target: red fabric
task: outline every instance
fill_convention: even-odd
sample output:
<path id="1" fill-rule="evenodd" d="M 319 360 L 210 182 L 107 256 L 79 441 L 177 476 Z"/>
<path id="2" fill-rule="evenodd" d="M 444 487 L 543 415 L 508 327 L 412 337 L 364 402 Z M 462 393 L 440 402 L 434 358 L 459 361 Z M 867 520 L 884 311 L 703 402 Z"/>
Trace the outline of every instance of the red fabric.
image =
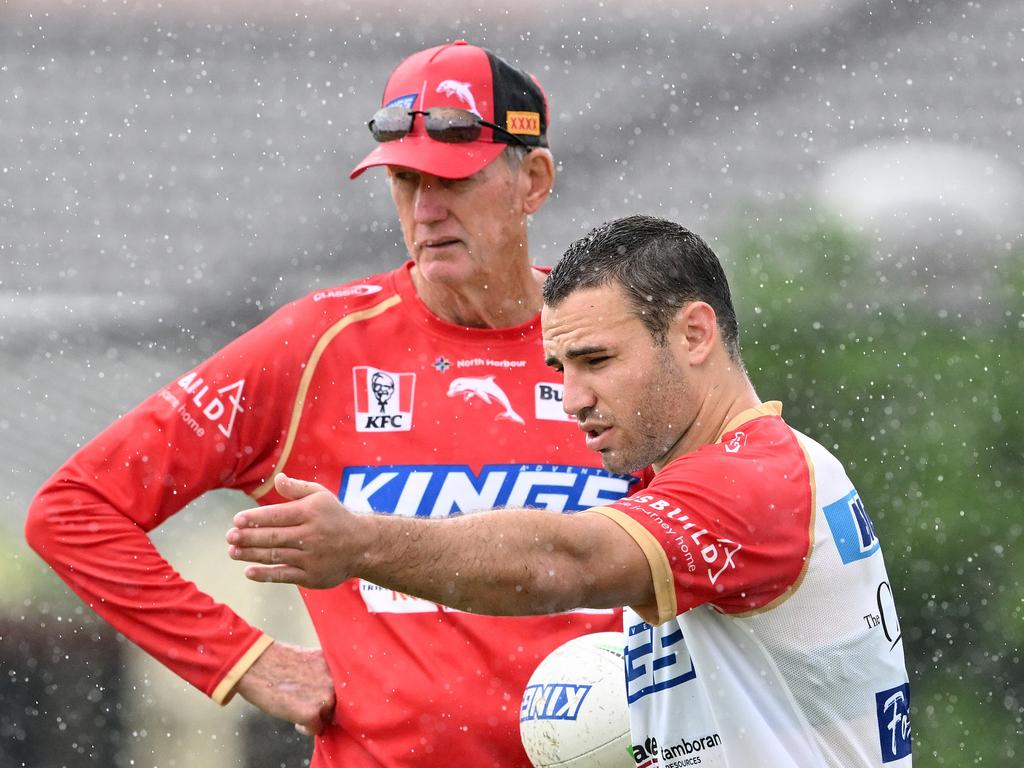
<path id="1" fill-rule="evenodd" d="M 671 462 L 652 479 L 645 490 L 611 505 L 633 517 L 655 536 L 667 554 L 674 576 L 678 614 L 708 602 L 725 613 L 740 613 L 765 606 L 795 584 L 803 570 L 811 545 L 812 499 L 810 469 L 795 435 L 779 416 L 760 416 L 725 434 L 720 443 L 704 446 Z"/>
<path id="2" fill-rule="evenodd" d="M 81 597 L 124 634 L 208 695 L 258 636 L 258 630 L 184 580 L 154 550 L 145 533 L 203 492 L 222 486 L 260 495 L 260 504 L 281 500 L 265 484 L 277 469 L 339 490 L 346 481 L 350 501 L 389 499 L 405 507 L 445 514 L 472 497 L 513 505 L 585 507 L 612 502 L 608 484 L 627 484 L 601 471 L 573 421 L 550 418 L 561 407 L 551 392 L 561 379 L 543 364 L 539 320 L 512 329 L 486 330 L 455 327 L 430 314 L 413 291 L 407 266 L 367 281 L 309 295 L 287 307 L 145 401 L 72 457 L 36 495 L 27 524 L 28 540 Z M 619 611 L 521 619 L 472 616 L 353 584 L 303 594 L 337 686 L 336 720 L 316 742 L 313 765 L 376 766 L 422 765 L 529 766 L 518 736 L 518 706 L 530 672 L 549 651 L 580 632 L 621 630 Z M 290 444 L 293 407 L 300 392 L 305 395 Z M 212 525 L 210 535 L 219 535 L 229 524 Z"/>

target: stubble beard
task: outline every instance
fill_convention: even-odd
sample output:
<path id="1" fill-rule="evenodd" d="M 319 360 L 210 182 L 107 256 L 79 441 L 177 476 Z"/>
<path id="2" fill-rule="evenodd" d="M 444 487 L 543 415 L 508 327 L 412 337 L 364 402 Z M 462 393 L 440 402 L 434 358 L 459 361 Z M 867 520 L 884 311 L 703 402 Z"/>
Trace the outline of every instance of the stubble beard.
<path id="1" fill-rule="evenodd" d="M 687 381 L 666 348 L 659 348 L 656 370 L 649 381 L 636 413 L 630 420 L 637 428 L 629 430 L 640 437 L 635 445 L 619 449 L 613 449 L 601 454 L 602 464 L 608 471 L 623 474 L 636 472 L 654 464 L 668 455 L 685 435 L 685 428 L 682 424 L 663 421 L 671 414 L 679 414 L 688 391 Z"/>

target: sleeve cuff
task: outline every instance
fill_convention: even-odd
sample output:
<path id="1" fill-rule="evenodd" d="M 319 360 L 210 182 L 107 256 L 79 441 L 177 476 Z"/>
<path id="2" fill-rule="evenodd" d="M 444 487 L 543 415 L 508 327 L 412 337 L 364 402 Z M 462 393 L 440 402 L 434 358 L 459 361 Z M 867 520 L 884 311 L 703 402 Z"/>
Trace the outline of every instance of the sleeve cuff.
<path id="1" fill-rule="evenodd" d="M 211 698 L 217 703 L 223 706 L 231 700 L 235 693 L 235 687 L 241 678 L 274 641 L 272 637 L 262 634 L 234 665 L 213 691 Z"/>
<path id="2" fill-rule="evenodd" d="M 622 511 L 609 507 L 598 507 L 587 510 L 603 515 L 617 524 L 639 545 L 649 563 L 655 592 L 655 604 L 630 607 L 646 621 L 652 625 L 657 626 L 677 616 L 677 604 L 673 576 L 670 564 L 664 550 L 658 541 L 644 526 Z"/>

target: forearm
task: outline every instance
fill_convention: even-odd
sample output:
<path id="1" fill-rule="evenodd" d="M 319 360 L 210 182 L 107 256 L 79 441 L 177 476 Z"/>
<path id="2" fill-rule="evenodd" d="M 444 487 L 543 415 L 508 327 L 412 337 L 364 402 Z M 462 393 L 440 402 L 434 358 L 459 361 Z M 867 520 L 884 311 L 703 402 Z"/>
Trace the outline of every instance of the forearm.
<path id="1" fill-rule="evenodd" d="M 505 509 L 433 521 L 380 514 L 354 514 L 339 504 L 336 495 L 317 484 L 277 474 L 274 486 L 286 502 L 239 512 L 226 536 L 230 558 L 259 564 L 247 567 L 245 576 L 256 581 L 293 583 L 310 588 L 329 588 L 353 577 L 362 577 L 378 585 L 471 612 L 499 615 L 527 615 L 560 612 L 580 607 L 601 608 L 650 603 L 654 597 L 652 575 L 645 553 L 630 535 L 604 515 L 588 511 L 572 514 L 532 509 Z"/>
<path id="2" fill-rule="evenodd" d="M 528 615 L 560 612 L 583 606 L 601 608 L 622 605 L 610 573 L 616 567 L 614 560 L 597 563 L 594 556 L 603 550 L 598 533 L 601 523 L 592 515 L 568 515 L 537 509 L 507 509 L 442 520 L 431 520 L 375 515 L 357 516 L 359 537 L 367 542 L 353 564 L 357 575 L 379 585 L 471 612 L 496 615 Z"/>
<path id="3" fill-rule="evenodd" d="M 186 580 L 160 555 L 144 531 L 93 491 L 65 479 L 48 483 L 32 503 L 26 524 L 27 541 L 82 600 L 119 631 L 185 679 L 213 697 L 220 684 L 262 634 Z"/>

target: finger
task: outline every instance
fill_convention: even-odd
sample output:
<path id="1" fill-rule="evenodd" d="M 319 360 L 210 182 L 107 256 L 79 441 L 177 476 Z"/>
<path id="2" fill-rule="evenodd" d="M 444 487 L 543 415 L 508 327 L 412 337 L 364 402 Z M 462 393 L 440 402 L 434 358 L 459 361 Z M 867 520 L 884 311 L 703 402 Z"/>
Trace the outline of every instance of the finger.
<path id="1" fill-rule="evenodd" d="M 306 521 L 306 511 L 301 507 L 291 502 L 279 503 L 245 510 L 236 514 L 233 519 L 234 526 L 240 529 L 258 527 L 284 527 L 298 525 Z"/>
<path id="2" fill-rule="evenodd" d="M 229 557 L 234 560 L 271 565 L 287 565 L 298 566 L 302 551 L 289 548 L 279 548 L 243 547 L 231 546 L 228 551 Z"/>
<path id="3" fill-rule="evenodd" d="M 323 703 L 316 719 L 309 723 L 305 728 L 307 734 L 316 735 L 323 733 L 325 729 L 329 726 L 334 718 L 334 697 L 332 696 L 330 700 Z"/>
<path id="4" fill-rule="evenodd" d="M 245 569 L 245 575 L 250 581 L 265 583 L 283 583 L 303 585 L 306 574 L 302 569 L 288 565 L 260 565 L 258 566 L 250 566 Z"/>
<path id="5" fill-rule="evenodd" d="M 286 527 L 282 528 L 270 527 L 237 527 L 229 530 L 225 537 L 229 544 L 244 548 L 267 548 L 271 547 L 294 548 L 300 548 L 303 542 L 302 529 L 298 527 Z"/>
<path id="6" fill-rule="evenodd" d="M 275 488 L 280 495 L 290 500 L 297 500 L 318 492 L 327 492 L 326 488 L 318 483 L 289 477 L 282 472 L 275 475 Z"/>
<path id="7" fill-rule="evenodd" d="M 325 702 L 320 712 L 320 720 L 322 728 L 326 728 L 333 721 L 336 703 L 333 694 L 331 699 Z"/>

